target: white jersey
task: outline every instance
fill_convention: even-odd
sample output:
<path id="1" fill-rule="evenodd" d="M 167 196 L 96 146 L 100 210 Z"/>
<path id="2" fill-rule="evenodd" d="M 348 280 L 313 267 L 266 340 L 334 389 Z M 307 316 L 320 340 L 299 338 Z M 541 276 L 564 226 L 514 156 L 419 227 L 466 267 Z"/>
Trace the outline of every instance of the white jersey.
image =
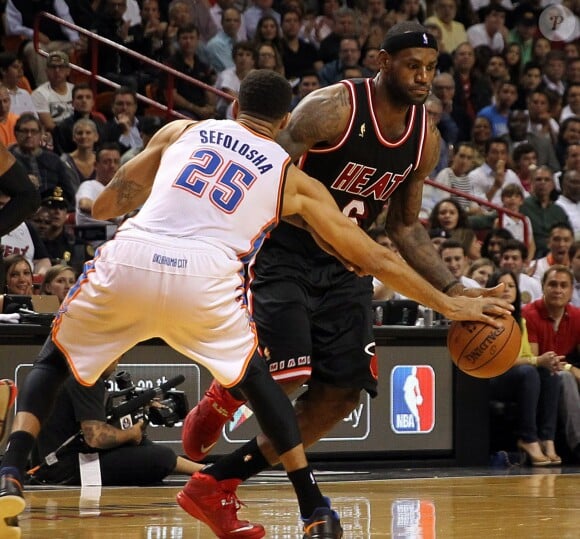
<path id="1" fill-rule="evenodd" d="M 128 221 L 119 231 L 130 227 L 165 236 L 203 240 L 225 250 L 229 257 L 248 262 L 256 254 L 266 235 L 279 221 L 286 171 L 291 161 L 289 155 L 275 142 L 235 122 L 208 120 L 194 125 L 165 151 L 150 196 L 135 218 Z"/>

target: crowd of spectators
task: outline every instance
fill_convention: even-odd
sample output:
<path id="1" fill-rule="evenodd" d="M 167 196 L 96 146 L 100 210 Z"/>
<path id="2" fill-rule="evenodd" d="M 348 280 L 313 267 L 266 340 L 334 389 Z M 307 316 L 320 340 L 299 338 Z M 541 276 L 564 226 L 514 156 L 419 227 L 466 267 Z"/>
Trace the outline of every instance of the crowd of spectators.
<path id="1" fill-rule="evenodd" d="M 71 264 L 76 273 L 97 244 L 111 235 L 118 223 L 93 222 L 89 216 L 92 202 L 123 162 L 140 152 L 166 119 L 140 103 L 137 94 L 146 95 L 193 119 L 232 118 L 231 100 L 210 90 L 212 86 L 234 99 L 241 82 L 251 69 L 272 69 L 286 76 L 294 88 L 293 108 L 311 91 L 347 78 L 375 76 L 379 68 L 377 58 L 386 31 L 400 21 L 419 21 L 439 44 L 438 64 L 426 110 L 442 134 L 439 161 L 429 177 L 437 184 L 424 189 L 422 215 L 430 235 L 453 274 L 467 286 L 514 280 L 521 306 L 544 302 L 547 270 L 554 266 L 570 267 L 570 309 L 580 308 L 580 257 L 577 253 L 580 230 L 580 9 L 577 0 L 556 1 L 575 21 L 567 35 L 556 35 L 541 27 L 541 15 L 551 2 L 544 0 L 490 0 L 217 0 L 42 0 L 34 3 L 4 0 L 0 73 L 0 139 L 25 167 L 41 194 L 42 206 L 31 220 L 1 239 L 3 256 L 22 255 L 8 277 L 16 289 L 29 290 L 52 265 Z M 40 19 L 39 45 L 47 55 L 39 55 L 32 44 L 34 19 L 38 11 L 46 11 L 205 84 L 198 86 L 114 48 L 98 46 L 98 74 L 120 85 L 114 91 L 71 70 L 71 62 L 91 70 L 91 40 L 84 34 L 44 18 Z M 528 424 L 521 443 L 537 462 L 542 461 L 540 446 L 531 446 Z M 78 231 L 87 226 L 104 227 L 103 234 L 84 233 L 80 250 Z M 580 382 L 580 369 L 570 371 Z M 548 455 L 555 459 L 552 444 Z"/>

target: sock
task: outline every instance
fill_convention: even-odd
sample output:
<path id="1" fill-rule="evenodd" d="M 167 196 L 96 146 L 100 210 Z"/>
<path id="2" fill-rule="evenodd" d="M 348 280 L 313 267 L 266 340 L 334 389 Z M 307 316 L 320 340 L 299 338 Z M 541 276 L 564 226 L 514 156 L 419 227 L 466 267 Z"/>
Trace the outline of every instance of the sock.
<path id="1" fill-rule="evenodd" d="M 218 481 L 235 478 L 244 481 L 271 466 L 259 450 L 256 437 L 246 444 L 232 453 L 221 458 L 214 464 L 203 469 L 203 473 L 213 476 Z"/>
<path id="2" fill-rule="evenodd" d="M 288 473 L 288 477 L 292 483 L 298 498 L 301 514 L 305 520 L 312 515 L 316 508 L 328 506 L 321 493 L 311 468 L 309 466 Z"/>
<path id="3" fill-rule="evenodd" d="M 19 480 L 23 477 L 30 453 L 34 445 L 35 439 L 30 433 L 23 431 L 16 431 L 9 436 L 8 443 L 5 454 L 2 460 L 2 468 L 0 473 L 7 473 L 3 470 L 7 468 L 14 468 L 18 473 L 13 475 L 17 476 Z"/>

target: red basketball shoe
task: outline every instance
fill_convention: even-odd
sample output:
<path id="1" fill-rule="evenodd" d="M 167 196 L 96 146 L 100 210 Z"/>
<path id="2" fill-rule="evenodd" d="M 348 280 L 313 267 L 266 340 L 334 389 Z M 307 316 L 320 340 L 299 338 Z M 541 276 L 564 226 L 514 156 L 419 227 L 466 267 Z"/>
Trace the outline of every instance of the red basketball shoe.
<path id="1" fill-rule="evenodd" d="M 224 425 L 232 418 L 234 413 L 245 401 L 236 400 L 218 381 L 214 380 L 197 405 L 189 412 L 184 422 L 182 432 L 182 442 L 185 453 L 192 460 L 199 461 L 204 459 L 218 441 Z"/>
<path id="2" fill-rule="evenodd" d="M 219 539 L 262 539 L 265 535 L 265 531 L 262 525 L 238 520 L 237 513 L 242 504 L 234 492 L 241 481 L 237 479 L 233 479 L 218 481 L 210 475 L 196 472 L 187 483 L 183 490 L 177 494 L 177 503 L 189 514 L 209 526 Z"/>

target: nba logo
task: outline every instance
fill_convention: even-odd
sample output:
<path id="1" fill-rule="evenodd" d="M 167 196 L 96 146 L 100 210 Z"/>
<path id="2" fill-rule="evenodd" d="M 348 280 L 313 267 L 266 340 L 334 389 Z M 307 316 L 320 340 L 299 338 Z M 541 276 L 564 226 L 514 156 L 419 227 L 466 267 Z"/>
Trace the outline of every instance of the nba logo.
<path id="1" fill-rule="evenodd" d="M 391 428 L 394 432 L 399 434 L 428 433 L 432 431 L 435 421 L 435 375 L 431 366 L 425 365 L 410 366 L 398 365 L 391 371 Z"/>
<path id="2" fill-rule="evenodd" d="M 391 505 L 392 520 L 391 531 L 391 536 L 395 539 L 436 539 L 436 529 L 435 525 L 436 517 L 436 511 L 434 503 L 430 500 L 410 499 L 394 499 Z"/>

